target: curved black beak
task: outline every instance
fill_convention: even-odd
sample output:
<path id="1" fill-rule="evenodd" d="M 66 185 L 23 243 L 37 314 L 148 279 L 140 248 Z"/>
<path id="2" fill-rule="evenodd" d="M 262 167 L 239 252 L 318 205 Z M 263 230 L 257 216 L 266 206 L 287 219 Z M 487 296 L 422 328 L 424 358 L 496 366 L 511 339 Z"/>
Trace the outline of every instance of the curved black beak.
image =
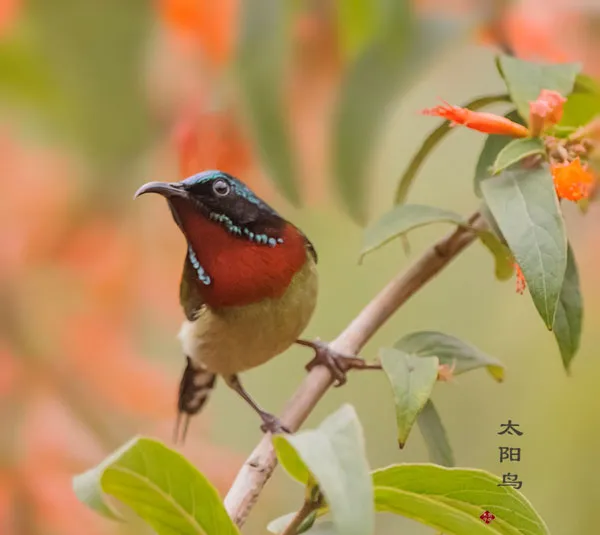
<path id="1" fill-rule="evenodd" d="M 134 199 L 146 193 L 157 193 L 167 198 L 172 197 L 187 197 L 187 193 L 181 183 L 170 183 L 154 181 L 153 182 L 149 182 L 140 187 L 135 193 L 133 197 Z"/>

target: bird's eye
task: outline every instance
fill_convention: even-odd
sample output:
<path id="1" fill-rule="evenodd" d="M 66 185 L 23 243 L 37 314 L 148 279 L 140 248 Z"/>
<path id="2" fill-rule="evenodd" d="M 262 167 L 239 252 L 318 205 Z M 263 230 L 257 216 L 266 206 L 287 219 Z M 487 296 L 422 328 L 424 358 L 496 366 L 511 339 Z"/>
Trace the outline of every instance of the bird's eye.
<path id="1" fill-rule="evenodd" d="M 216 180 L 213 184 L 213 191 L 219 196 L 225 196 L 229 194 L 230 190 L 230 186 L 225 180 L 219 179 L 220 180 Z"/>

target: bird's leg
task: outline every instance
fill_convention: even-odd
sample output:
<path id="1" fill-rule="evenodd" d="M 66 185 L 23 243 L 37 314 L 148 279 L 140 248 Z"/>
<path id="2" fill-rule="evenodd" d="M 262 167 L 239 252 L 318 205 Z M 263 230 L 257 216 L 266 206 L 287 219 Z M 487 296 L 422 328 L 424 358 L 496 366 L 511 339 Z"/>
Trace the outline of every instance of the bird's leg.
<path id="1" fill-rule="evenodd" d="M 259 416 L 264 424 L 261 425 L 261 429 L 264 433 L 269 432 L 275 434 L 283 432 L 288 433 L 292 433 L 289 429 L 283 425 L 279 419 L 274 415 L 263 410 L 250 396 L 243 387 L 239 378 L 237 375 L 232 375 L 225 378 L 226 383 L 246 401 Z"/>
<path id="2" fill-rule="evenodd" d="M 313 341 L 298 339 L 297 344 L 312 348 L 315 352 L 315 357 L 305 366 L 308 372 L 318 365 L 323 365 L 329 369 L 334 379 L 335 387 L 341 386 L 347 382 L 346 374 L 349 369 L 381 369 L 380 364 L 368 364 L 362 359 L 357 357 L 345 355 L 332 349 L 327 343 L 317 339 Z"/>

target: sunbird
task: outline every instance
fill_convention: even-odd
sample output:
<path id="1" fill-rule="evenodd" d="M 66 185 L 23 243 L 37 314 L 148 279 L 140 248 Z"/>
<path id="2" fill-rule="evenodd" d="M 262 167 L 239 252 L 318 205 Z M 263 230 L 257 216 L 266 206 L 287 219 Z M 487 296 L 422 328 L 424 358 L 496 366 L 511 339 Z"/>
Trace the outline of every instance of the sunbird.
<path id="1" fill-rule="evenodd" d="M 338 362 L 343 356 L 335 353 L 323 342 L 298 339 L 313 315 L 318 294 L 317 254 L 313 245 L 303 232 L 281 216 L 241 181 L 230 174 L 217 170 L 207 170 L 178 182 L 149 182 L 138 189 L 133 198 L 148 193 L 157 193 L 166 199 L 174 220 L 186 239 L 187 247 L 179 291 L 179 298 L 185 317 L 178 336 L 187 362 L 179 386 L 175 440 L 185 440 L 190 418 L 199 412 L 205 404 L 219 376 L 251 406 L 261 419 L 263 432 L 289 432 L 276 416 L 263 410 L 244 389 L 239 377 L 240 373 L 265 363 L 295 343 L 311 347 L 316 353 L 307 370 L 320 363 L 329 367 L 338 385 L 345 383 L 345 370 Z"/>

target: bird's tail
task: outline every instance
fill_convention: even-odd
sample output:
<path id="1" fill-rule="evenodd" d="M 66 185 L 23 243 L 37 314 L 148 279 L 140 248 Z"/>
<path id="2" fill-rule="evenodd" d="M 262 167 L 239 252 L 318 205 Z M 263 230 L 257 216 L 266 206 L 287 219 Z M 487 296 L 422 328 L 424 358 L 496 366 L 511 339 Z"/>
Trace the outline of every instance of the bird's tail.
<path id="1" fill-rule="evenodd" d="M 216 382 L 216 374 L 210 372 L 205 368 L 200 365 L 193 362 L 191 358 L 187 356 L 187 364 L 182 376 L 180 383 L 178 397 L 178 411 L 177 420 L 174 432 L 174 442 L 182 444 L 185 440 L 191 417 L 199 412 L 207 400 Z"/>

